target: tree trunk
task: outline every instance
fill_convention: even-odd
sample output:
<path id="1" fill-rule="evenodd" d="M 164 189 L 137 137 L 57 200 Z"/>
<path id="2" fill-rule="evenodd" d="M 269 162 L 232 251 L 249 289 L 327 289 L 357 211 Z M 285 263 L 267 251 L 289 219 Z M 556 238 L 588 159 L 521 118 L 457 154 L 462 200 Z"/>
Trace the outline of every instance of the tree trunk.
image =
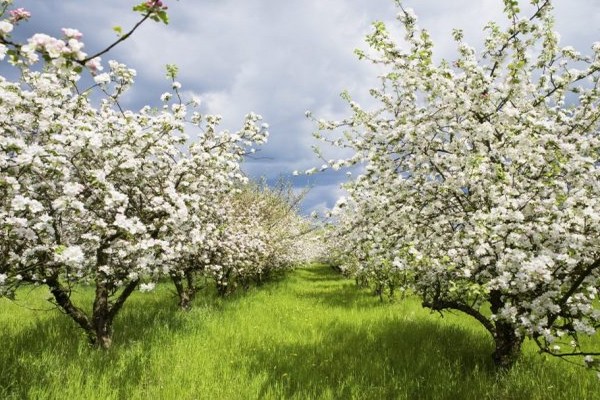
<path id="1" fill-rule="evenodd" d="M 501 321 L 494 322 L 487 317 L 480 313 L 478 309 L 473 308 L 467 304 L 458 301 L 444 300 L 437 297 L 438 292 L 430 299 L 424 299 L 423 306 L 436 311 L 441 311 L 449 309 L 459 310 L 473 317 L 483 325 L 492 336 L 495 344 L 495 349 L 492 355 L 492 359 L 497 367 L 503 369 L 507 369 L 511 367 L 520 355 L 523 338 L 517 335 L 513 324 Z M 504 301 L 502 295 L 499 291 L 490 291 L 490 308 L 493 314 L 498 315 L 498 313 L 504 305 Z"/>
<path id="2" fill-rule="evenodd" d="M 86 333 L 91 343 L 93 340 L 94 336 L 92 323 L 84 311 L 74 305 L 71 300 L 69 290 L 62 286 L 57 277 L 47 278 L 47 284 L 53 296 L 57 306 L 66 314 L 76 322 Z"/>
<path id="3" fill-rule="evenodd" d="M 112 343 L 113 325 L 114 319 L 127 299 L 133 292 L 138 284 L 137 280 L 131 281 L 125 286 L 117 298 L 111 302 L 111 293 L 114 288 L 114 284 L 105 280 L 103 272 L 98 274 L 96 281 L 96 294 L 93 306 L 92 317 L 93 335 L 90 341 L 92 345 L 98 348 L 106 349 L 110 348 Z"/>
<path id="4" fill-rule="evenodd" d="M 91 344 L 96 347 L 104 349 L 108 349 L 111 345 L 112 341 L 112 319 L 110 311 L 109 296 L 109 290 L 106 282 L 101 279 L 96 279 L 96 287 L 95 300 L 93 305 L 92 318 L 92 323 L 94 331 L 94 336 L 91 341 Z"/>
<path id="5" fill-rule="evenodd" d="M 190 309 L 190 302 L 191 300 L 185 287 L 181 276 L 174 274 L 171 277 L 177 292 L 179 300 L 178 304 L 181 310 L 186 311 Z"/>
<path id="6" fill-rule="evenodd" d="M 495 323 L 495 332 L 494 336 L 495 350 L 492 355 L 493 360 L 496 366 L 502 369 L 508 369 L 513 365 L 520 355 L 523 338 L 519 336 L 515 333 L 515 327 L 511 324 L 500 322 Z"/>
<path id="7" fill-rule="evenodd" d="M 112 323 L 116 310 L 111 309 L 108 299 L 108 290 L 105 283 L 98 283 L 96 289 L 96 297 L 94 303 L 91 319 L 79 308 L 72 303 L 68 290 L 63 287 L 56 278 L 46 280 L 57 305 L 81 327 L 85 332 L 91 345 L 98 348 L 107 349 L 111 346 L 112 340 Z"/>
<path id="8" fill-rule="evenodd" d="M 232 293 L 234 288 L 232 280 L 230 279 L 232 275 L 232 268 L 226 268 L 222 278 L 220 279 L 215 279 L 216 283 L 217 294 L 222 297 L 224 297 Z"/>
<path id="9" fill-rule="evenodd" d="M 177 274 L 172 274 L 171 277 L 177 292 L 179 300 L 179 306 L 181 310 L 185 311 L 189 311 L 191 308 L 191 303 L 194 298 L 196 293 L 196 289 L 192 273 L 190 271 L 186 271 L 185 276 L 185 282 L 183 277 Z"/>
<path id="10" fill-rule="evenodd" d="M 524 339 L 516 334 L 514 325 L 503 321 L 497 321 L 494 325 L 493 335 L 495 347 L 492 358 L 496 366 L 502 369 L 507 369 L 511 367 L 518 358 L 521 352 L 521 346 Z M 490 307 L 493 314 L 497 315 L 504 305 L 504 301 L 502 295 L 499 291 L 492 291 L 490 294 Z"/>
<path id="11" fill-rule="evenodd" d="M 95 336 L 91 343 L 94 346 L 105 350 L 111 347 L 112 341 L 112 318 L 107 318 L 100 316 L 94 316 L 94 334 Z"/>

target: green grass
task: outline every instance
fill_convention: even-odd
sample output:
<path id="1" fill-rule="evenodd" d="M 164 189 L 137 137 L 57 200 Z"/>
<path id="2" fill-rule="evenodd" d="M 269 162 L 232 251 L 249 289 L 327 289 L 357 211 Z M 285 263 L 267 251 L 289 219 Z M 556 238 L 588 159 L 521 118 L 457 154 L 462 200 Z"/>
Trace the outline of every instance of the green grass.
<path id="1" fill-rule="evenodd" d="M 225 300 L 206 293 L 197 299 L 191 313 L 178 312 L 168 284 L 151 295 L 136 293 L 126 305 L 117 320 L 113 348 L 106 352 L 90 349 L 74 324 L 56 311 L 32 311 L 0 298 L 0 399 L 313 399 L 600 399 L 600 379 L 584 369 L 540 355 L 528 344 L 520 361 L 509 373 L 497 374 L 490 362 L 491 342 L 485 331 L 467 317 L 453 314 L 443 318 L 422 309 L 414 298 L 385 304 L 323 266 L 313 266 L 292 272 L 287 278 Z M 35 289 L 27 306 L 34 308 L 49 308 L 44 289 Z M 81 297 L 90 297 L 90 292 L 82 289 Z"/>

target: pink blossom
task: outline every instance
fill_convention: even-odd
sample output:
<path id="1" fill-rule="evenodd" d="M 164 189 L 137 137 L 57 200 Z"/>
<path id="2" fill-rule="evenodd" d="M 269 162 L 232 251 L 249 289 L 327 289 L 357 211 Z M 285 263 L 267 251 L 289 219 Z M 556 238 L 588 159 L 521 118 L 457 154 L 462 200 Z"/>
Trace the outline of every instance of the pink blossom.
<path id="1" fill-rule="evenodd" d="M 26 20 L 30 18 L 31 17 L 31 13 L 23 8 L 17 8 L 17 9 L 9 11 L 10 17 L 11 22 L 15 23 L 22 20 Z"/>
<path id="2" fill-rule="evenodd" d="M 145 5 L 151 8 L 156 8 L 156 9 L 160 8 L 164 10 L 165 10 L 169 7 L 163 5 L 163 2 L 160 0 L 148 0 Z"/>
<path id="3" fill-rule="evenodd" d="M 103 68 L 101 64 L 101 57 L 97 57 L 90 60 L 86 63 L 86 67 L 89 69 L 92 74 L 96 73 L 102 70 Z"/>

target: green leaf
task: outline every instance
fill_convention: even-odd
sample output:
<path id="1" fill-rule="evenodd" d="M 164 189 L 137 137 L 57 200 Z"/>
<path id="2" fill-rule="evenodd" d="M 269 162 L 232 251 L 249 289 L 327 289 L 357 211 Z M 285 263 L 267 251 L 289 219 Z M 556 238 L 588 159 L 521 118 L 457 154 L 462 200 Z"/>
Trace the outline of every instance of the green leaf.
<path id="1" fill-rule="evenodd" d="M 19 54 L 17 50 L 11 49 L 12 50 L 8 50 L 6 53 L 12 62 L 17 62 L 19 57 Z"/>
<path id="2" fill-rule="evenodd" d="M 123 34 L 122 27 L 120 26 L 115 26 L 112 28 L 115 33 L 116 31 L 117 36 L 121 37 Z"/>
<path id="3" fill-rule="evenodd" d="M 504 182 L 505 181 L 507 180 L 506 174 L 502 166 L 500 165 L 495 165 L 496 178 L 500 181 Z"/>
<path id="4" fill-rule="evenodd" d="M 178 67 L 174 64 L 167 64 L 166 67 L 166 77 L 171 79 L 175 79 L 178 73 Z"/>
<path id="5" fill-rule="evenodd" d="M 144 13 L 146 13 L 148 10 L 148 6 L 144 3 L 142 3 L 133 7 L 133 11 Z"/>
<path id="6" fill-rule="evenodd" d="M 162 10 L 159 10 L 157 13 L 158 18 L 166 25 L 168 25 L 169 21 L 168 15 L 166 11 Z"/>

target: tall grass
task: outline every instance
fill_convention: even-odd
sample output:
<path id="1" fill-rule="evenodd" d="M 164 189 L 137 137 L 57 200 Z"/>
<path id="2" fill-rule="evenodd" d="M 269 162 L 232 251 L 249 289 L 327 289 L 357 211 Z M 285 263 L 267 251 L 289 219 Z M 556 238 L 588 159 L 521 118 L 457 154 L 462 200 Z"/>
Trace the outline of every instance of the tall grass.
<path id="1" fill-rule="evenodd" d="M 414 298 L 385 304 L 321 265 L 296 270 L 285 279 L 224 300 L 207 293 L 199 295 L 190 313 L 178 312 L 169 286 L 159 286 L 157 294 L 135 294 L 117 319 L 113 348 L 105 352 L 88 348 L 86 339 L 68 319 L 54 311 L 33 311 L 0 298 L 0 399 L 7 399 L 318 399 L 600 399 L 600 379 L 584 369 L 537 354 L 534 347 L 527 344 L 522 358 L 512 370 L 498 375 L 491 362 L 492 343 L 484 330 L 468 318 L 460 315 L 439 316 L 422 309 Z M 48 308 L 45 291 L 36 288 L 27 304 L 30 308 Z M 92 292 L 81 289 L 80 297 L 90 297 Z"/>

